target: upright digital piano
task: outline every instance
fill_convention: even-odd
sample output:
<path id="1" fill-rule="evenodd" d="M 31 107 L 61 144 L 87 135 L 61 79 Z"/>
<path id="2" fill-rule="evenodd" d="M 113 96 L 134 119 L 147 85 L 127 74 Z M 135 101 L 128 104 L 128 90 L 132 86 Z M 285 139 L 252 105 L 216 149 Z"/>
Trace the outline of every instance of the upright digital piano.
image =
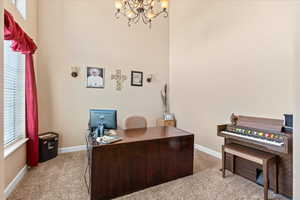
<path id="1" fill-rule="evenodd" d="M 292 198 L 293 192 L 293 138 L 292 131 L 287 132 L 284 128 L 284 120 L 252 117 L 244 116 L 237 116 L 233 114 L 231 117 L 231 124 L 217 125 L 217 135 L 224 138 L 224 144 L 231 144 L 233 143 L 260 151 L 268 152 L 277 156 L 278 176 L 278 193 L 287 197 Z M 261 177 L 263 172 L 260 165 L 245 159 L 234 156 L 230 154 L 226 154 L 225 170 L 234 171 L 234 173 L 254 182 L 262 185 L 260 177 Z M 272 168 L 269 173 L 270 179 L 271 182 L 275 180 L 272 176 Z M 272 190 L 272 185 L 275 184 L 270 183 Z M 235 159 L 233 165 L 233 159 Z"/>

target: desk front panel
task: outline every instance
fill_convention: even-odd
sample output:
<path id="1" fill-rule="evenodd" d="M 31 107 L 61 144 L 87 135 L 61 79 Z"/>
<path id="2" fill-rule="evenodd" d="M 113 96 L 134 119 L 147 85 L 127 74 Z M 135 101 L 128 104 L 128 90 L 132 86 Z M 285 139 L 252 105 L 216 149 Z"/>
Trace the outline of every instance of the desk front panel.
<path id="1" fill-rule="evenodd" d="M 187 135 L 189 136 L 174 137 L 148 141 L 143 141 L 132 143 L 125 143 L 121 144 L 96 147 L 92 148 L 91 185 L 91 200 L 96 200 L 109 199 L 124 195 L 172 180 L 193 174 L 193 156 L 194 152 L 193 148 L 194 144 L 194 135 Z"/>

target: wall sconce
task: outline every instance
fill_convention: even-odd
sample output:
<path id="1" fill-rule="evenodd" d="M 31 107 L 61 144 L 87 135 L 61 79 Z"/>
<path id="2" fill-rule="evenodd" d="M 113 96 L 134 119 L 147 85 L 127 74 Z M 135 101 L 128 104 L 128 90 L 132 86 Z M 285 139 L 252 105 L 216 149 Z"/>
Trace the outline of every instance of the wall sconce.
<path id="1" fill-rule="evenodd" d="M 152 82 L 153 78 L 153 74 L 149 74 L 146 79 L 148 83 Z"/>
<path id="2" fill-rule="evenodd" d="M 72 73 L 71 71 L 71 76 L 74 78 L 78 77 L 79 72 L 79 68 L 77 67 L 71 67 Z"/>

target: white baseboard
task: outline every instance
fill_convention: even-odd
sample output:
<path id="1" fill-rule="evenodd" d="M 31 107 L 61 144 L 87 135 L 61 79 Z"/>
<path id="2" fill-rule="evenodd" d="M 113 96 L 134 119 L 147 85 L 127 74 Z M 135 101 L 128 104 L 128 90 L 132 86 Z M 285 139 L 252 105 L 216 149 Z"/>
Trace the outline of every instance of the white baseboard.
<path id="1" fill-rule="evenodd" d="M 8 197 L 16 187 L 18 184 L 22 179 L 25 175 L 27 173 L 28 169 L 27 165 L 25 165 L 18 173 L 16 176 L 5 189 L 4 191 L 5 197 L 5 198 L 9 198 Z"/>
<path id="2" fill-rule="evenodd" d="M 81 145 L 77 146 L 73 146 L 69 147 L 59 148 L 58 152 L 61 154 L 64 153 L 74 152 L 81 151 L 85 151 L 86 149 L 86 145 Z"/>
<path id="3" fill-rule="evenodd" d="M 194 148 L 197 150 L 201 151 L 215 157 L 219 159 L 222 159 L 222 157 L 221 153 L 208 148 L 200 145 L 198 144 L 194 144 Z"/>

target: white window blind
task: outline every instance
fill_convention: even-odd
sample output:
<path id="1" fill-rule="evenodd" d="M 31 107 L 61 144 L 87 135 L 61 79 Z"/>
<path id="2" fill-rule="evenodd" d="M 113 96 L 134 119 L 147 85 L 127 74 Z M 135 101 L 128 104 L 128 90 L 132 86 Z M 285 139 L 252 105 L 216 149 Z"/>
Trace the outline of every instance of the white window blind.
<path id="1" fill-rule="evenodd" d="M 25 137 L 25 56 L 20 53 L 14 52 L 10 49 L 11 41 L 4 41 L 4 145 L 8 145 L 21 138 Z"/>
<path id="2" fill-rule="evenodd" d="M 25 18 L 26 20 L 26 13 L 27 15 L 26 10 L 26 0 L 11 0 L 11 2 L 15 5 L 17 9 L 20 13 L 24 20 Z"/>

